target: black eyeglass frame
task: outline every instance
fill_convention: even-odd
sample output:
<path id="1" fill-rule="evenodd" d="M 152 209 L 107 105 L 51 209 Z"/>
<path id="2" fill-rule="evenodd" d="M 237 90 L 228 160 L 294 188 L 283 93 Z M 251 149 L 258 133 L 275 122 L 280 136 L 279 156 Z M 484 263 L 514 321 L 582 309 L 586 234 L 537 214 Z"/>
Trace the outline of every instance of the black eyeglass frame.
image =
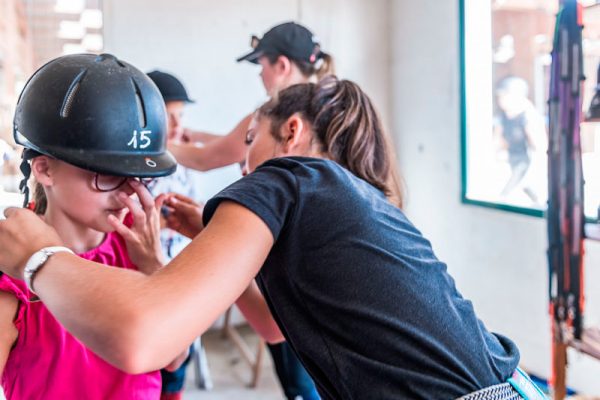
<path id="1" fill-rule="evenodd" d="M 117 184 L 108 188 L 101 188 L 98 181 L 99 176 L 109 176 L 107 175 L 98 173 L 94 173 L 94 187 L 97 191 L 102 192 L 110 192 L 118 189 L 130 179 L 136 180 L 142 183 L 146 188 L 154 182 L 156 178 L 129 177 L 118 177 L 122 179 L 120 179 Z"/>

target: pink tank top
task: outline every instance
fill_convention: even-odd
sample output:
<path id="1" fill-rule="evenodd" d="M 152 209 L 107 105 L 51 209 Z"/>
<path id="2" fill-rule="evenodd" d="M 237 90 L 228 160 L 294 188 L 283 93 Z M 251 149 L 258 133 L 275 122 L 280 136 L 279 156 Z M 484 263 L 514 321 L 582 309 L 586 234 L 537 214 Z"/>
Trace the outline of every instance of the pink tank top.
<path id="1" fill-rule="evenodd" d="M 95 400 L 154 400 L 160 398 L 161 386 L 160 372 L 132 375 L 122 372 L 101 359 L 68 332 L 51 314 L 44 304 L 38 301 L 29 301 L 34 296 L 27 289 L 23 281 L 13 279 L 3 275 L 0 279 L 0 290 L 14 294 L 20 302 L 15 324 L 19 333 L 17 341 L 9 356 L 2 378 L 2 384 L 7 400 L 60 400 L 80 399 Z M 131 269 L 136 269 L 128 257 L 124 240 L 117 233 L 109 233 L 101 245 L 90 251 L 79 255 L 83 258 L 107 265 Z"/>

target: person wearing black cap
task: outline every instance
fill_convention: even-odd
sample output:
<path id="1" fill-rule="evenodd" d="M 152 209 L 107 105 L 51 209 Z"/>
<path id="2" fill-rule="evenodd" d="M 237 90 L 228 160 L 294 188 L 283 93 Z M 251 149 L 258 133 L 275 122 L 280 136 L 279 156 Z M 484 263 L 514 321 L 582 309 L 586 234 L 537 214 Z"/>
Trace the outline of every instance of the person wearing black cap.
<path id="1" fill-rule="evenodd" d="M 251 51 L 237 59 L 238 62 L 246 61 L 262 66 L 260 75 L 267 94 L 271 97 L 275 97 L 279 91 L 298 83 L 315 82 L 325 76 L 333 73 L 333 58 L 323 51 L 315 35 L 307 28 L 294 22 L 286 22 L 273 27 L 260 38 L 251 36 Z M 169 147 L 180 165 L 194 169 L 204 171 L 243 161 L 246 149 L 245 136 L 252 118 L 251 113 L 236 125 L 233 131 L 225 136 L 217 136 L 199 132 L 186 131 L 184 135 L 187 140 L 205 142 L 204 147 L 171 141 Z M 273 345 L 268 344 L 279 380 L 288 399 L 302 398 L 305 400 L 318 398 L 313 382 L 287 343 Z"/>
<path id="2" fill-rule="evenodd" d="M 183 136 L 182 119 L 185 105 L 195 102 L 189 96 L 182 82 L 172 74 L 157 70 L 146 73 L 158 88 L 164 100 L 167 113 L 167 137 L 173 141 L 181 141 Z M 193 172 L 180 165 L 174 174 L 156 180 L 148 187 L 156 197 L 162 193 L 167 193 L 171 196 L 185 197 L 198 201 L 200 194 L 197 189 L 197 185 L 193 184 Z M 165 369 L 161 370 L 162 383 L 161 400 L 174 400 L 181 399 L 184 384 L 186 367 L 190 359 L 189 356 L 178 369 L 172 371 Z M 160 237 L 163 253 L 168 261 L 177 255 L 191 240 L 168 228 L 162 228 Z M 164 219 L 161 226 L 165 226 Z"/>
<path id="3" fill-rule="evenodd" d="M 161 93 L 166 104 L 174 102 L 190 103 L 194 103 L 194 100 L 190 99 L 184 86 L 179 79 L 171 74 L 157 70 L 155 70 L 148 73 L 147 74 L 157 86 Z"/>
<path id="4" fill-rule="evenodd" d="M 323 77 L 334 73 L 333 57 L 321 50 L 321 46 L 315 35 L 307 28 L 294 22 L 286 22 L 273 27 L 264 34 L 262 38 L 252 35 L 251 40 L 252 51 L 236 59 L 238 62 L 247 61 L 261 66 L 261 79 L 267 93 L 270 97 L 274 97 L 281 90 L 298 83 L 316 82 Z M 227 134 L 223 136 L 208 133 L 185 130 L 184 138 L 192 142 L 202 142 L 206 146 L 200 147 L 194 145 L 170 141 L 169 149 L 176 158 L 179 164 L 200 171 L 205 171 L 241 162 L 244 158 L 246 149 L 244 139 L 252 117 L 252 112 L 243 119 Z"/>

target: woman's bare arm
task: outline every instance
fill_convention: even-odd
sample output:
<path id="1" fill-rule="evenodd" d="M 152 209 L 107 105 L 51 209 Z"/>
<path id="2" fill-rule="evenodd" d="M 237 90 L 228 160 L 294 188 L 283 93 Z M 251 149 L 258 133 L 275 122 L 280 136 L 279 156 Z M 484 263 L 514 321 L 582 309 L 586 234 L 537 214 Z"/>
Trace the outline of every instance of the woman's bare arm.
<path id="1" fill-rule="evenodd" d="M 205 144 L 215 140 L 217 140 L 223 137 L 223 135 L 219 135 L 201 131 L 196 131 L 186 128 L 185 127 L 183 134 L 184 140 L 193 143 L 199 142 Z"/>
<path id="2" fill-rule="evenodd" d="M 201 148 L 193 144 L 169 143 L 168 147 L 170 152 L 174 155 L 179 164 L 189 168 L 201 171 L 206 171 L 236 163 L 243 161 L 246 151 L 245 137 L 252 118 L 252 113 L 238 123 L 234 129 L 229 134 L 210 141 Z"/>
<path id="3" fill-rule="evenodd" d="M 273 244 L 273 237 L 267 225 L 256 215 L 237 203 L 225 201 L 218 208 L 210 223 L 167 267 L 150 276 L 145 276 L 139 272 L 103 266 L 66 253 L 58 253 L 52 256 L 34 278 L 34 288 L 49 309 L 65 327 L 88 347 L 110 363 L 129 373 L 140 373 L 158 369 L 168 364 L 200 334 L 210 327 L 214 320 L 239 298 L 249 285 L 263 264 Z M 42 225 L 28 210 L 12 209 L 7 213 L 8 219 L 0 222 L 0 243 L 13 243 L 9 251 L 0 254 L 0 263 L 5 271 L 17 276 L 22 273 L 23 262 L 33 253 L 30 249 L 59 244 L 56 239 L 49 243 L 52 231 Z M 22 226 L 28 226 L 29 230 L 23 233 Z"/>

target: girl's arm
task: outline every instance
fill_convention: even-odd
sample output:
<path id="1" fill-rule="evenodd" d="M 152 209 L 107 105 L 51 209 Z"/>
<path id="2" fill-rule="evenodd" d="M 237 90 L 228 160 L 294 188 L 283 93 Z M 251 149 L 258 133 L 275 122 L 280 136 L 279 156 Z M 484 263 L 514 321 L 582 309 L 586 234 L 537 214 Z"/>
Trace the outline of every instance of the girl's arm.
<path id="1" fill-rule="evenodd" d="M 45 304 L 64 326 L 90 349 L 115 366 L 129 373 L 140 373 L 158 369 L 168 364 L 200 334 L 209 328 L 216 318 L 241 296 L 261 268 L 274 242 L 271 232 L 263 220 L 247 209 L 235 202 L 224 201 L 218 207 L 209 225 L 167 266 L 149 277 L 135 271 L 113 268 L 108 268 L 67 253 L 58 253 L 52 256 L 35 276 L 33 287 Z M 31 254 L 43 247 L 61 244 L 52 230 L 28 210 L 12 208 L 6 211 L 7 220 L 0 222 L 0 243 L 12 243 L 0 253 L 0 264 L 5 272 L 22 279 L 22 267 Z"/>
<path id="2" fill-rule="evenodd" d="M 17 312 L 18 306 L 18 300 L 10 293 L 0 291 L 0 378 L 2 375 L 10 352 L 18 336 L 18 332 L 13 322 Z"/>
<path id="3" fill-rule="evenodd" d="M 240 162 L 244 159 L 246 150 L 245 137 L 252 118 L 252 113 L 241 121 L 229 134 L 210 141 L 205 146 L 200 147 L 190 144 L 183 144 L 169 143 L 168 149 L 175 157 L 178 163 L 189 168 L 201 171 L 206 171 L 217 168 Z"/>

